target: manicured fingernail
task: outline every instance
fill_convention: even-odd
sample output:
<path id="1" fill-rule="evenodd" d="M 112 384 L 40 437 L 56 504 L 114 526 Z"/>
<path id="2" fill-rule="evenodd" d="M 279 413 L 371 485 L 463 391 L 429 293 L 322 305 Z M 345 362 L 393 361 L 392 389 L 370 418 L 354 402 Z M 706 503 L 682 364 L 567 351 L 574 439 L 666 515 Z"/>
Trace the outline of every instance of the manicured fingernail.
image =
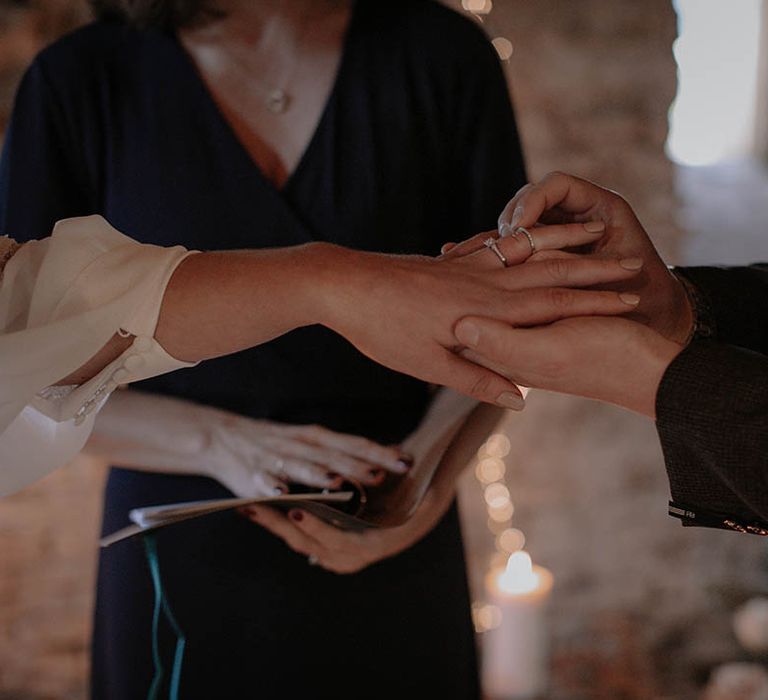
<path id="1" fill-rule="evenodd" d="M 520 221 L 523 217 L 524 212 L 522 206 L 518 206 L 514 211 L 509 225 L 512 229 L 516 228 Z"/>
<path id="2" fill-rule="evenodd" d="M 643 266 L 644 261 L 640 258 L 627 258 L 619 261 L 620 266 L 627 270 L 634 271 L 640 270 Z"/>
<path id="3" fill-rule="evenodd" d="M 604 222 L 600 221 L 589 221 L 591 222 L 586 222 L 583 226 L 586 232 L 591 233 L 596 233 L 601 232 L 605 230 L 605 226 Z"/>
<path id="4" fill-rule="evenodd" d="M 525 402 L 523 398 L 514 392 L 503 392 L 497 399 L 497 403 L 502 406 L 509 409 L 519 411 L 523 409 L 525 405 Z"/>
<path id="5" fill-rule="evenodd" d="M 471 347 L 476 347 L 479 341 L 479 329 L 472 321 L 460 321 L 456 328 L 455 333 L 456 336 L 459 341 L 466 346 Z"/>
<path id="6" fill-rule="evenodd" d="M 290 511 L 289 515 L 291 519 L 297 522 L 301 522 L 302 521 L 304 516 L 301 510 L 293 510 L 291 511 Z"/>
<path id="7" fill-rule="evenodd" d="M 453 248 L 456 247 L 454 243 L 448 242 L 450 243 L 446 243 L 441 247 L 440 251 L 442 255 L 448 252 Z"/>
<path id="8" fill-rule="evenodd" d="M 503 238 L 509 236 L 512 231 L 512 229 L 508 223 L 505 222 L 500 225 L 499 230 L 499 237 Z"/>
<path id="9" fill-rule="evenodd" d="M 631 293 L 620 293 L 619 297 L 621 301 L 628 305 L 633 306 L 637 306 L 640 301 L 639 295 Z"/>
<path id="10" fill-rule="evenodd" d="M 286 493 L 286 488 L 283 486 L 277 485 L 279 486 L 275 486 L 272 490 L 273 495 L 278 496 L 280 496 Z"/>

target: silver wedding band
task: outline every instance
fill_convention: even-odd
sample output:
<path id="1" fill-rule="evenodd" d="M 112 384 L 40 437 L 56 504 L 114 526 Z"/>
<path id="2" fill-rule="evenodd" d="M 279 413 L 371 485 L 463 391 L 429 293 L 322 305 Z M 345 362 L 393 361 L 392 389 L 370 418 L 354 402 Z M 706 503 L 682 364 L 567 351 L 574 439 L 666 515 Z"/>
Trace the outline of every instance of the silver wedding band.
<path id="1" fill-rule="evenodd" d="M 506 258 L 498 247 L 497 243 L 497 239 L 491 237 L 483 241 L 484 245 L 494 253 L 498 258 L 504 267 L 508 267 L 508 262 Z"/>
<path id="2" fill-rule="evenodd" d="M 519 226 L 514 230 L 513 236 L 517 236 L 521 234 L 526 236 L 530 245 L 532 255 L 536 252 L 536 248 L 534 240 L 532 234 L 525 227 Z"/>

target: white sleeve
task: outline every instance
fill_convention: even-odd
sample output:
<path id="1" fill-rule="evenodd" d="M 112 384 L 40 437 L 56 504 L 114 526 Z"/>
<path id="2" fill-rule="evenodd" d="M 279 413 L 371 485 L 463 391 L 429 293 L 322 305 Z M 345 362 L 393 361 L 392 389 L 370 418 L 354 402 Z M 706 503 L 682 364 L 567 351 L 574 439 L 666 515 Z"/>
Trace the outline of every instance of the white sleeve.
<path id="1" fill-rule="evenodd" d="M 0 496 L 11 493 L 69 461 L 82 447 L 90 433 L 97 410 L 117 386 L 193 365 L 174 359 L 153 339 L 165 289 L 177 265 L 192 252 L 180 246 L 169 248 L 140 244 L 115 230 L 100 215 L 59 221 L 50 238 L 25 244 L 9 260 L 0 279 Z M 136 336 L 130 348 L 89 381 L 77 387 L 51 387 L 87 362 L 117 333 Z"/>

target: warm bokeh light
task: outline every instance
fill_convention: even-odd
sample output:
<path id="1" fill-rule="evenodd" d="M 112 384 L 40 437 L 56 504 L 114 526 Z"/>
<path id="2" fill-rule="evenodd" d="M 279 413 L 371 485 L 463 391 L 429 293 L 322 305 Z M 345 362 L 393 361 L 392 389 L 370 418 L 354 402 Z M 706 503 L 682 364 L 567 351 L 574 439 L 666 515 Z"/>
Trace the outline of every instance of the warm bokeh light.
<path id="1" fill-rule="evenodd" d="M 507 61 L 511 58 L 514 48 L 510 40 L 504 37 L 497 37 L 492 40 L 492 43 L 502 61 Z"/>
<path id="2" fill-rule="evenodd" d="M 509 489 L 502 483 L 497 482 L 488 486 L 485 490 L 484 495 L 486 502 L 491 509 L 499 509 L 504 507 L 511 502 Z"/>
<path id="3" fill-rule="evenodd" d="M 489 14 L 493 8 L 493 4 L 492 0 L 462 0 L 462 5 L 463 9 L 474 14 Z"/>
<path id="4" fill-rule="evenodd" d="M 516 528 L 506 528 L 497 536 L 497 547 L 501 552 L 505 552 L 511 554 L 520 550 L 525 546 L 526 539 L 524 533 L 520 530 Z"/>
<path id="5" fill-rule="evenodd" d="M 508 455 L 511 449 L 511 443 L 508 437 L 500 433 L 495 433 L 490 436 L 481 450 L 484 455 L 497 458 L 502 459 Z"/>
<path id="6" fill-rule="evenodd" d="M 480 633 L 488 631 L 497 627 L 501 624 L 502 618 L 502 612 L 498 606 L 486 604 L 475 604 L 472 608 L 472 617 L 476 632 Z"/>
<path id="7" fill-rule="evenodd" d="M 514 513 L 514 505 L 509 501 L 497 508 L 489 508 L 489 517 L 493 520 L 499 523 L 509 521 Z"/>
<path id="8" fill-rule="evenodd" d="M 496 481 L 503 479 L 505 474 L 506 468 L 505 463 L 500 459 L 496 457 L 487 457 L 478 461 L 475 472 L 477 479 L 484 484 L 490 484 Z"/>

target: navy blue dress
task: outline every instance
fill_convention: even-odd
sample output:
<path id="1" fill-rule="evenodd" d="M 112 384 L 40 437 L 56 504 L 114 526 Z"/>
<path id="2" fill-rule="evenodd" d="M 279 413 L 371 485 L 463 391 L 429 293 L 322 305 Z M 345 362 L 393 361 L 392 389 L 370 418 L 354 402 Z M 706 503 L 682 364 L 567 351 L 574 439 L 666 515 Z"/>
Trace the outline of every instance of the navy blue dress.
<path id="1" fill-rule="evenodd" d="M 116 22 L 97 22 L 61 40 L 38 56 L 21 84 L 0 167 L 0 230 L 21 239 L 45 237 L 57 219 L 96 212 L 139 241 L 204 249 L 284 246 L 319 240 L 376 251 L 436 254 L 443 242 L 491 228 L 507 199 L 524 181 L 524 169 L 505 81 L 493 48 L 474 23 L 431 1 L 360 0 L 354 10 L 336 82 L 311 142 L 284 189 L 278 191 L 260 172 L 215 106 L 194 67 L 173 34 L 133 29 Z M 429 535 L 407 551 L 353 575 L 339 576 L 311 566 L 274 536 L 233 513 L 219 515 L 168 528 L 157 535 L 160 561 L 170 601 L 188 640 L 181 687 L 182 698 L 399 697 L 476 698 L 479 693 L 462 542 L 455 506 Z M 316 423 L 390 444 L 402 440 L 417 424 L 429 402 L 426 385 L 372 363 L 341 338 L 321 327 L 308 327 L 248 351 L 145 382 L 140 389 L 188 399 L 259 418 L 292 423 Z M 152 589 L 141 541 L 131 540 L 101 552 L 93 647 L 93 698 L 134 700 L 145 697 L 152 678 L 150 634 Z M 214 480 L 112 468 L 106 489 L 103 532 L 125 526 L 129 509 L 151 504 L 226 496 L 228 492 Z M 162 632 L 163 658 L 171 659 L 173 639 Z"/>

